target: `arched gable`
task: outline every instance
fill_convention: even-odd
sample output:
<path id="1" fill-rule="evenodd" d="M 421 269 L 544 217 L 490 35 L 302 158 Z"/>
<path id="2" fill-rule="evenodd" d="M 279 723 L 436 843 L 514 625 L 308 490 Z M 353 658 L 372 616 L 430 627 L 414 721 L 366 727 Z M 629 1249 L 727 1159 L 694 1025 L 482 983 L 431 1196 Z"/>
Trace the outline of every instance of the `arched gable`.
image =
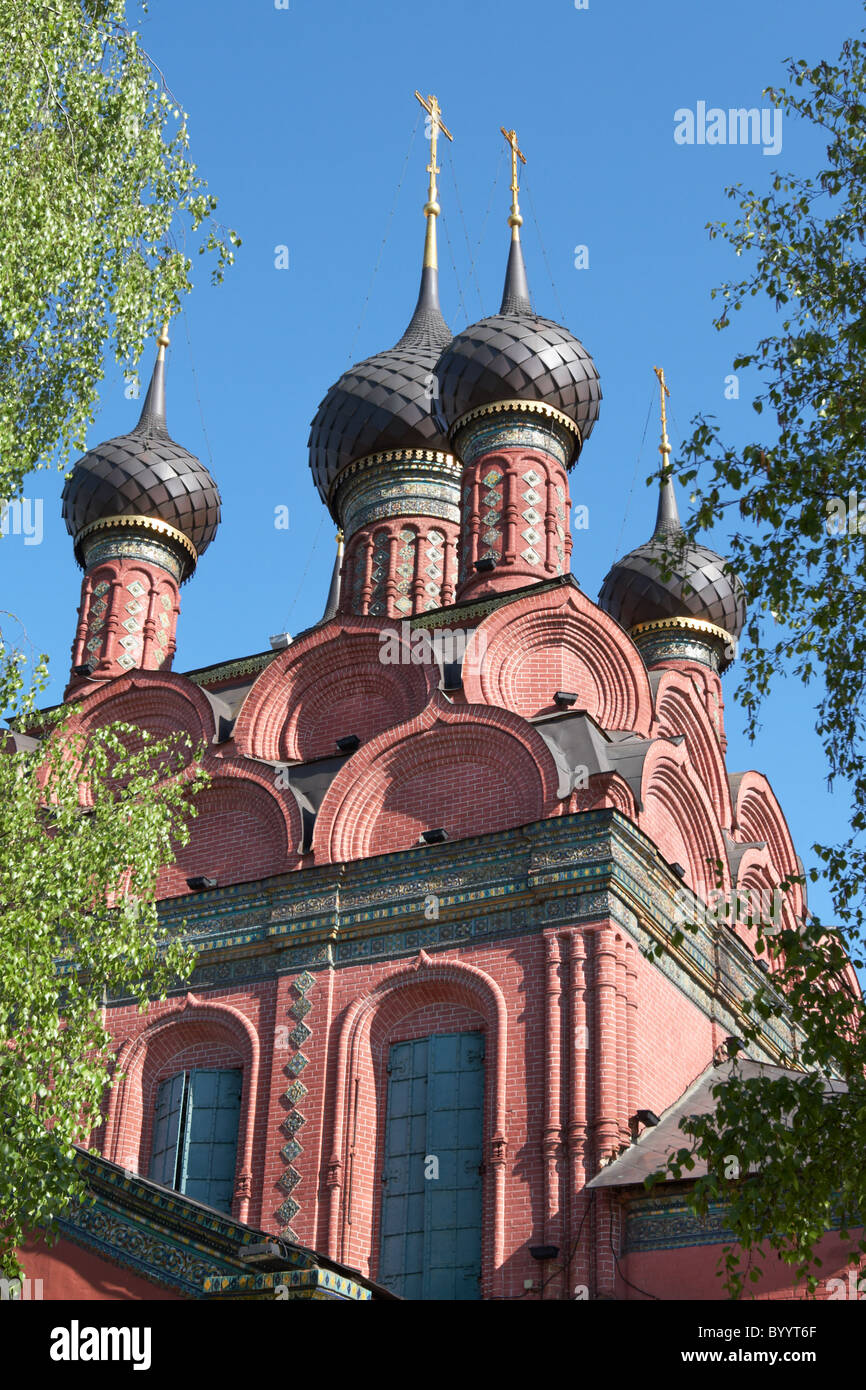
<path id="1" fill-rule="evenodd" d="M 495 609 L 476 628 L 468 644 L 463 665 L 463 687 L 467 701 L 506 708 L 527 718 L 555 711 L 554 691 L 567 689 L 578 695 L 578 702 L 603 728 L 629 730 L 648 735 L 652 718 L 652 698 L 646 671 L 637 650 L 619 625 L 574 587 L 561 586 L 539 595 L 530 595 Z"/>
<path id="2" fill-rule="evenodd" d="M 115 724 L 126 724 L 156 740 L 172 742 L 172 751 L 164 772 L 168 778 L 188 771 L 196 753 L 211 744 L 215 733 L 213 709 L 203 692 L 187 678 L 172 673 L 137 670 L 129 675 L 99 685 L 81 699 L 77 699 L 68 720 L 50 735 L 73 757 L 94 731 Z M 121 740 L 131 751 L 141 747 L 137 734 L 121 735 Z M 81 793 L 83 805 L 90 801 L 89 789 L 82 784 Z"/>
<path id="3" fill-rule="evenodd" d="M 383 733 L 361 747 L 334 778 L 318 814 L 312 845 L 316 863 L 335 862 L 411 848 L 423 830 L 443 827 L 454 840 L 529 823 L 560 812 L 557 770 L 549 749 L 531 725 L 507 711 L 476 705 L 453 705 L 437 692 L 423 711 L 413 719 Z"/>
<path id="4" fill-rule="evenodd" d="M 730 874 L 722 831 L 708 793 L 691 767 L 685 746 L 660 739 L 652 744 L 643 763 L 640 798 L 643 808 L 639 815 L 638 825 L 650 837 L 667 860 L 681 863 L 686 872 L 686 881 L 696 894 L 705 898 L 709 890 L 719 887 L 726 892 L 730 886 Z M 718 883 L 716 864 L 720 860 L 722 883 Z"/>
<path id="5" fill-rule="evenodd" d="M 403 722 L 422 709 L 439 682 L 439 669 L 429 661 L 419 660 L 419 646 L 411 641 L 409 625 L 353 616 L 337 617 L 299 638 L 270 663 L 251 688 L 240 711 L 234 733 L 237 749 L 252 756 L 277 761 L 303 761 L 336 754 L 336 739 L 355 733 L 364 742 L 385 729 Z"/>
<path id="6" fill-rule="evenodd" d="M 767 779 L 763 774 L 752 771 L 731 777 L 731 786 L 734 805 L 733 827 L 740 840 L 766 843 L 778 881 L 785 877 L 800 875 L 801 868 L 790 831 L 781 808 Z M 801 916 L 805 910 L 805 900 L 801 885 L 795 885 L 784 897 L 794 916 Z"/>
<path id="7" fill-rule="evenodd" d="M 728 828 L 732 825 L 733 810 L 723 754 L 705 706 L 689 676 L 679 671 L 666 670 L 662 673 L 655 695 L 655 716 L 653 733 L 664 736 L 684 735 L 691 765 L 707 791 L 721 825 Z"/>
<path id="8" fill-rule="evenodd" d="M 136 726 L 161 739 L 178 732 L 187 734 L 194 748 L 209 744 L 215 735 L 213 709 L 200 688 L 185 677 L 174 673 L 137 670 L 129 675 L 100 684 L 82 698 L 76 697 L 74 710 L 65 727 L 71 732 L 81 732 L 86 736 L 89 730 L 116 722 L 124 722 Z"/>
<path id="9" fill-rule="evenodd" d="M 220 886 L 259 879 L 298 868 L 303 830 L 299 805 L 289 790 L 278 790 L 274 770 L 245 759 L 211 755 L 203 764 L 211 780 L 198 792 L 193 803 L 197 814 L 189 821 L 190 837 L 186 845 L 177 847 L 176 862 L 162 869 L 156 893 L 160 899 L 188 893 L 187 878 L 197 876 L 215 877 Z"/>

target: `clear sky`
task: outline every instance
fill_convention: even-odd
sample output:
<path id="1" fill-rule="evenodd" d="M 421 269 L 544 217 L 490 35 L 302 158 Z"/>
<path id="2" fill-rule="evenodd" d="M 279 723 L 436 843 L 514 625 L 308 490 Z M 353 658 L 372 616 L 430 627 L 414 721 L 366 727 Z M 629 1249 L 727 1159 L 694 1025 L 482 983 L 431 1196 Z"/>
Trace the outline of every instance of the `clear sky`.
<path id="1" fill-rule="evenodd" d="M 211 288 L 204 259 L 193 266 L 197 284 L 171 334 L 167 413 L 171 435 L 210 464 L 223 494 L 223 524 L 183 594 L 175 669 L 181 671 L 267 648 L 270 633 L 301 630 L 321 614 L 333 560 L 334 527 L 314 489 L 307 463 L 308 426 L 322 396 L 349 363 L 394 344 L 412 313 L 420 271 L 428 147 L 413 90 L 436 93 L 455 143 L 442 149 L 440 252 L 443 311 L 454 331 L 498 308 L 507 249 L 508 176 L 501 126 L 515 127 L 526 157 L 523 242 L 536 310 L 567 324 L 596 358 L 604 396 L 599 422 L 571 478 L 572 502 L 589 507 L 589 530 L 576 532 L 572 570 L 594 599 L 609 565 L 651 533 L 656 502 L 643 483 L 659 459 L 654 364 L 664 365 L 670 387 L 674 449 L 697 411 L 717 413 L 732 439 L 745 441 L 754 419 L 745 375 L 739 400 L 725 400 L 725 380 L 736 352 L 773 327 L 771 310 L 759 303 L 722 335 L 712 327 L 711 288 L 740 267 L 724 245 L 709 240 L 704 224 L 734 214 L 723 189 L 735 181 L 764 190 L 778 167 L 813 170 L 823 150 L 814 129 L 786 122 L 780 154 L 764 154 L 761 145 L 677 144 L 674 113 L 681 108 L 767 106 L 762 89 L 782 82 L 785 57 L 831 58 L 864 21 L 861 0 L 690 0 L 592 0 L 581 10 L 570 0 L 438 0 L 424 6 L 389 0 L 292 0 L 282 9 L 271 0 L 155 0 L 136 27 L 190 118 L 193 157 L 220 200 L 219 218 L 243 237 L 236 264 L 221 288 Z M 846 796 L 827 792 L 813 709 L 817 693 L 783 681 L 766 706 L 763 737 L 750 747 L 733 696 L 736 668 L 725 677 L 730 770 L 756 767 L 769 775 L 808 866 L 811 842 L 844 833 Z M 52 700 L 63 694 L 81 581 L 60 514 L 61 477 L 33 474 L 26 495 L 43 500 L 44 534 L 39 546 L 10 535 L 0 546 L 0 605 L 19 616 L 33 645 L 53 658 Z M 139 412 L 112 362 L 90 443 L 131 429 Z M 289 530 L 275 528 L 275 508 L 290 507 Z M 827 895 L 812 889 L 812 907 L 827 915 Z M 575 269 L 575 247 L 588 248 L 588 268 Z M 288 247 L 289 269 L 275 268 L 279 246 Z M 724 551 L 722 532 L 707 539 Z"/>

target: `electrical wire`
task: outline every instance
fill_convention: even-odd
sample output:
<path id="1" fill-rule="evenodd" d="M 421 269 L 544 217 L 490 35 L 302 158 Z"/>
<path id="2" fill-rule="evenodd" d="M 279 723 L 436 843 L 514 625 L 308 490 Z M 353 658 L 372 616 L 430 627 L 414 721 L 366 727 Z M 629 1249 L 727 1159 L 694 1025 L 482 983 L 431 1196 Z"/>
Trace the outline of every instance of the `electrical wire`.
<path id="1" fill-rule="evenodd" d="M 629 1287 L 640 1293 L 650 1300 L 657 1301 L 661 1301 L 658 1296 L 632 1283 L 622 1272 L 617 1254 L 613 1244 L 612 1234 L 613 1210 L 613 1205 L 611 1202 L 609 1210 L 609 1243 L 614 1262 L 616 1272 L 620 1279 Z"/>
<path id="2" fill-rule="evenodd" d="M 524 173 L 523 184 L 526 192 L 544 263 L 550 280 L 560 317 L 560 321 L 564 323 L 567 316 L 554 279 L 548 259 L 544 241 L 536 214 L 529 182 Z"/>
<path id="3" fill-rule="evenodd" d="M 475 276 L 475 267 L 492 207 L 494 198 L 500 177 L 504 155 L 504 149 L 500 149 L 499 157 L 489 198 L 474 254 L 470 253 L 470 275 Z M 481 298 L 479 289 L 479 300 Z M 483 313 L 483 300 L 482 307 Z"/>
<path id="4" fill-rule="evenodd" d="M 645 444 L 651 410 L 653 405 L 654 396 L 651 395 L 648 407 L 640 446 L 636 457 L 635 464 L 622 522 L 616 544 L 614 548 L 614 554 L 619 557 L 622 538 L 626 525 L 636 480 L 638 469 Z"/>
<path id="5" fill-rule="evenodd" d="M 352 365 L 355 346 L 362 327 L 384 250 L 389 234 L 391 225 L 414 146 L 421 115 L 420 110 L 412 133 L 402 169 L 386 224 L 385 230 L 365 298 L 362 305 L 361 314 L 348 350 L 347 364 Z"/>
<path id="6" fill-rule="evenodd" d="M 194 361 L 189 330 L 189 317 L 186 312 L 182 311 L 183 320 L 194 386 L 195 395 L 199 411 L 201 427 L 211 472 L 213 472 L 213 457 L 208 435 L 198 382 L 198 377 Z"/>
<path id="7" fill-rule="evenodd" d="M 482 316 L 484 315 L 484 307 L 480 287 L 475 270 L 475 261 L 473 257 L 468 232 L 457 182 L 456 169 L 453 158 L 449 158 L 445 167 L 450 174 L 453 182 L 455 199 L 463 231 L 469 257 L 469 276 L 474 283 Z"/>
<path id="8" fill-rule="evenodd" d="M 463 294 L 462 288 L 448 229 L 447 219 L 443 219 L 443 228 L 450 257 L 455 280 L 461 305 L 466 322 L 469 322 L 469 315 Z"/>
<path id="9" fill-rule="evenodd" d="M 288 611 L 283 630 L 288 631 L 292 613 L 303 590 L 321 535 L 322 529 L 328 514 L 323 511 L 320 517 L 319 525 L 315 534 L 307 562 L 297 590 Z"/>

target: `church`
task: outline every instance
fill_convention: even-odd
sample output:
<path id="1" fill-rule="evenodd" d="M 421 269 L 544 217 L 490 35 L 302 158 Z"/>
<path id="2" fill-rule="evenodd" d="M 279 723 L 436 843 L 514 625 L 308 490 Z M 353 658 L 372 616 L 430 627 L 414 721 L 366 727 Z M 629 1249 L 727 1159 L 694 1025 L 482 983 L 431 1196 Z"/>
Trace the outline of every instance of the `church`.
<path id="1" fill-rule="evenodd" d="M 723 686 L 746 615 L 742 587 L 717 553 L 684 540 L 669 455 L 662 371 L 659 509 L 644 544 L 612 564 L 597 599 L 583 592 L 571 572 L 571 477 L 596 442 L 602 395 L 597 365 L 572 330 L 535 312 L 520 239 L 519 141 L 508 131 L 512 172 L 500 311 L 453 333 L 439 307 L 437 141 L 450 136 L 435 98 L 425 98 L 431 138 L 419 298 L 395 344 L 349 368 L 323 395 L 308 438 L 311 477 L 339 535 L 333 577 L 318 623 L 297 635 L 194 671 L 175 670 L 181 592 L 221 522 L 217 481 L 168 431 L 165 330 L 138 426 L 79 458 L 64 487 L 63 514 L 83 577 L 67 695 L 78 731 L 125 720 L 157 736 L 185 732 L 209 775 L 187 843 L 160 879 L 161 919 L 195 943 L 198 964 L 189 983 L 141 1015 L 130 997 L 108 1001 L 118 1071 L 91 1154 L 80 1155 L 96 1202 L 64 1217 L 59 1244 L 27 1254 L 49 1297 L 408 1300 L 723 1299 L 716 1266 L 727 1235 L 723 1201 L 706 1222 L 690 1213 L 684 1182 L 645 1189 L 644 1180 L 681 1142 L 679 1118 L 712 1106 L 711 1085 L 726 1072 L 745 1000 L 768 968 L 749 927 L 703 915 L 699 932 L 675 939 L 684 900 L 700 908 L 715 890 L 756 900 L 802 869 L 781 808 L 761 772 L 727 768 Z M 791 1040 L 771 1024 L 744 1066 L 777 1067 Z M 788 1267 L 767 1261 L 758 1297 L 793 1298 Z M 826 1237 L 826 1273 L 840 1268 L 834 1236 Z M 799 889 L 782 911 L 806 912 Z M 678 563 L 662 561 L 682 536 Z"/>

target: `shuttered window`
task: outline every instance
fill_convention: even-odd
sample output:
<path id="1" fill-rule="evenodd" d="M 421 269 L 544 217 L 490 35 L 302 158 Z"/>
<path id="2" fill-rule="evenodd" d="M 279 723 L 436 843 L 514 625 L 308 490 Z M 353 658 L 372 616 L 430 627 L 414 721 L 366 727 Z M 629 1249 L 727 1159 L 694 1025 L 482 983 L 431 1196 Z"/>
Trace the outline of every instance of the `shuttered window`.
<path id="1" fill-rule="evenodd" d="M 242 1079 L 241 1070 L 209 1070 L 200 1069 L 181 1073 L 162 1082 L 157 1091 L 150 1177 L 218 1210 L 230 1213 L 236 1165 Z"/>
<path id="2" fill-rule="evenodd" d="M 408 1299 L 470 1300 L 480 1298 L 483 1112 L 484 1084 L 482 1033 L 458 1033 L 395 1044 L 390 1049 L 379 1281 Z"/>

